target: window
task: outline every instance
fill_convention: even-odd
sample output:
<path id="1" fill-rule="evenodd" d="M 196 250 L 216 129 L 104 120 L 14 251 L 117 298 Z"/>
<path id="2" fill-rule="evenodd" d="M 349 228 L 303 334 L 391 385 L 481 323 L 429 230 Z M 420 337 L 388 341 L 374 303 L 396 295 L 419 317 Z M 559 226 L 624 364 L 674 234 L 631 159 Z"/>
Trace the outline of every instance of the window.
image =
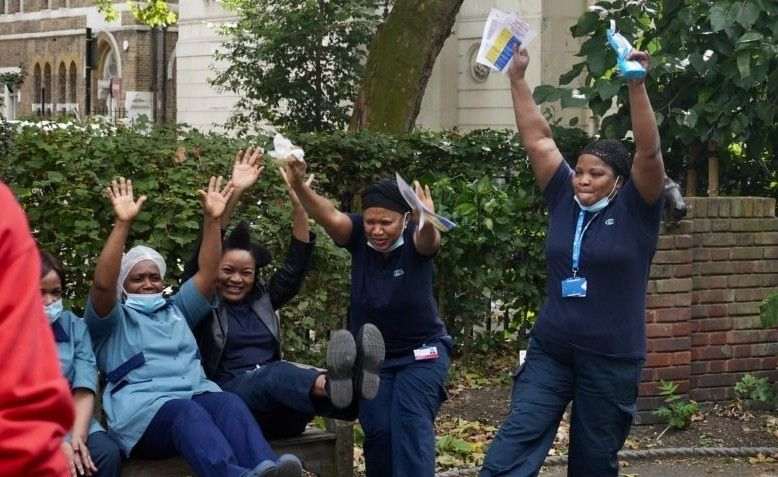
<path id="1" fill-rule="evenodd" d="M 69 96 L 68 101 L 71 105 L 70 108 L 75 108 L 77 101 L 77 73 L 76 66 L 75 62 L 71 62 L 69 70 L 69 75 L 68 88 Z"/>
<path id="2" fill-rule="evenodd" d="M 40 65 L 36 63 L 34 68 L 33 79 L 33 90 L 32 99 L 33 97 L 32 112 L 38 115 L 42 114 L 42 76 L 41 69 Z"/>
<path id="3" fill-rule="evenodd" d="M 51 115 L 52 111 L 52 102 L 53 104 L 52 95 L 52 69 L 50 64 L 46 63 L 44 67 L 43 76 L 43 83 L 41 89 L 41 102 L 43 105 L 43 111 L 44 115 Z"/>
<path id="4" fill-rule="evenodd" d="M 57 104 L 55 108 L 58 113 L 66 113 L 67 109 L 66 105 L 67 101 L 67 69 L 63 61 L 59 67 L 57 78 L 58 87 L 56 101 Z"/>

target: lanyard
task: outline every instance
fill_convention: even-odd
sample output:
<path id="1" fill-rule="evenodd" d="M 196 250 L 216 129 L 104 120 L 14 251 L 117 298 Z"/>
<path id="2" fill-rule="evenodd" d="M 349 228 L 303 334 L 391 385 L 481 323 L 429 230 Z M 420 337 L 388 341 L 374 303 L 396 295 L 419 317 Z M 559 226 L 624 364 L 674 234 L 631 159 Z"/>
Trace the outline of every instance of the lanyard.
<path id="1" fill-rule="evenodd" d="M 581 250 L 583 236 L 591 224 L 600 212 L 597 212 L 584 226 L 585 210 L 580 210 L 578 217 L 572 251 L 572 267 L 573 277 L 575 278 L 579 269 Z"/>

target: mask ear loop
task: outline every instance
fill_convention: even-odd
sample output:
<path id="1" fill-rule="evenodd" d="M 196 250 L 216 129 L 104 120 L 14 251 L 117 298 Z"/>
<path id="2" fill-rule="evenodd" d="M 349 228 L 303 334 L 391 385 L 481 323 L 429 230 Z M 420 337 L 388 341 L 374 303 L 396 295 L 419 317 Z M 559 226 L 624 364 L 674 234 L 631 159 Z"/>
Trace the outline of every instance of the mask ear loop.
<path id="1" fill-rule="evenodd" d="M 608 196 L 608 200 L 611 201 L 615 196 L 618 193 L 619 181 L 621 178 L 622 180 L 622 176 L 618 176 L 615 182 L 612 190 L 609 194 Z"/>

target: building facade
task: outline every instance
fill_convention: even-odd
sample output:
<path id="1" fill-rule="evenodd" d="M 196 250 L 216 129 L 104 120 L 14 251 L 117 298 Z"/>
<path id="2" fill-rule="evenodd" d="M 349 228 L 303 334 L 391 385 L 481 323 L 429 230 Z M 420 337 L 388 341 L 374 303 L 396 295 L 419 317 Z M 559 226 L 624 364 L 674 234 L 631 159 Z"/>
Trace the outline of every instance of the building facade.
<path id="1" fill-rule="evenodd" d="M 539 34 L 530 46 L 531 61 L 528 73 L 531 85 L 558 84 L 558 77 L 577 61 L 574 55 L 580 44 L 573 39 L 569 29 L 594 0 L 464 0 L 451 36 L 444 45 L 431 76 L 417 123 L 419 127 L 434 130 L 456 128 L 466 131 L 481 128 L 515 128 L 508 81 L 502 73 L 483 74 L 474 68 L 475 55 L 490 8 L 517 11 Z M 215 76 L 214 70 L 225 67 L 214 62 L 213 52 L 220 47 L 219 25 L 235 20 L 234 15 L 226 11 L 214 0 L 179 0 L 180 10 L 177 62 L 179 72 L 177 106 L 178 120 L 204 130 L 216 129 L 229 118 L 236 101 L 235 94 L 216 90 L 209 85 L 209 78 Z M 589 118 L 584 111 L 565 111 L 566 117 L 577 116 L 583 121 Z"/>
<path id="2" fill-rule="evenodd" d="M 157 30 L 138 24 L 124 3 L 115 3 L 118 16 L 117 21 L 107 22 L 92 0 L 0 0 L 0 75 L 11 73 L 21 74 L 23 82 L 15 88 L 6 84 L 0 85 L 0 96 L 3 100 L 2 114 L 11 119 L 30 117 L 53 117 L 59 115 L 103 115 L 116 120 L 137 118 L 143 115 L 159 121 L 175 120 L 175 57 L 176 29 Z"/>

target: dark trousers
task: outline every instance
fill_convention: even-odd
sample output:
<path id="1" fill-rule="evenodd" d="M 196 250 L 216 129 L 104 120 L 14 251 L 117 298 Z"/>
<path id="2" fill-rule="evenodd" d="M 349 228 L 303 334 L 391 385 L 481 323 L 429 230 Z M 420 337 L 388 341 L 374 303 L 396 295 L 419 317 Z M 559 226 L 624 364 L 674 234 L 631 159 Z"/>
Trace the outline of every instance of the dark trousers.
<path id="1" fill-rule="evenodd" d="M 280 437 L 292 437 L 301 434 L 315 415 L 353 421 L 357 416 L 357 403 L 343 410 L 335 408 L 328 399 L 313 398 L 311 390 L 321 370 L 301 367 L 286 361 L 276 361 L 262 366 L 257 369 L 238 376 L 224 383 L 220 383 L 223 389 L 241 397 L 254 415 L 266 435 L 271 438 Z"/>
<path id="2" fill-rule="evenodd" d="M 97 472 L 92 475 L 95 477 L 119 477 L 121 473 L 121 466 L 122 462 L 121 453 L 118 444 L 104 431 L 98 431 L 89 435 L 86 443 L 92 460 L 97 468 Z"/>
<path id="3" fill-rule="evenodd" d="M 537 476 L 551 446 L 566 406 L 572 400 L 572 408 L 568 462 L 568 476 L 614 477 L 618 475 L 617 453 L 627 437 L 636 408 L 637 392 L 643 360 L 616 359 L 553 345 L 531 338 L 525 362 L 515 375 L 510 414 L 506 419 L 488 450 L 480 477 L 518 477 Z"/>
<path id="4" fill-rule="evenodd" d="M 381 381 L 378 393 L 374 400 L 360 400 L 359 419 L 365 434 L 364 447 L 367 477 L 433 477 L 435 473 L 435 438 L 434 421 L 441 404 L 446 398 L 445 388 L 448 372 L 450 356 L 450 349 L 440 341 L 435 341 L 439 356 L 436 360 L 414 361 L 412 355 L 409 359 L 387 360 L 380 374 Z"/>
<path id="5" fill-rule="evenodd" d="M 133 456 L 145 458 L 165 458 L 180 454 L 198 477 L 242 477 L 264 460 L 276 460 L 277 458 L 245 404 L 238 396 L 227 392 L 197 394 L 191 399 L 177 399 L 166 402 L 155 416 L 132 452 Z"/>

